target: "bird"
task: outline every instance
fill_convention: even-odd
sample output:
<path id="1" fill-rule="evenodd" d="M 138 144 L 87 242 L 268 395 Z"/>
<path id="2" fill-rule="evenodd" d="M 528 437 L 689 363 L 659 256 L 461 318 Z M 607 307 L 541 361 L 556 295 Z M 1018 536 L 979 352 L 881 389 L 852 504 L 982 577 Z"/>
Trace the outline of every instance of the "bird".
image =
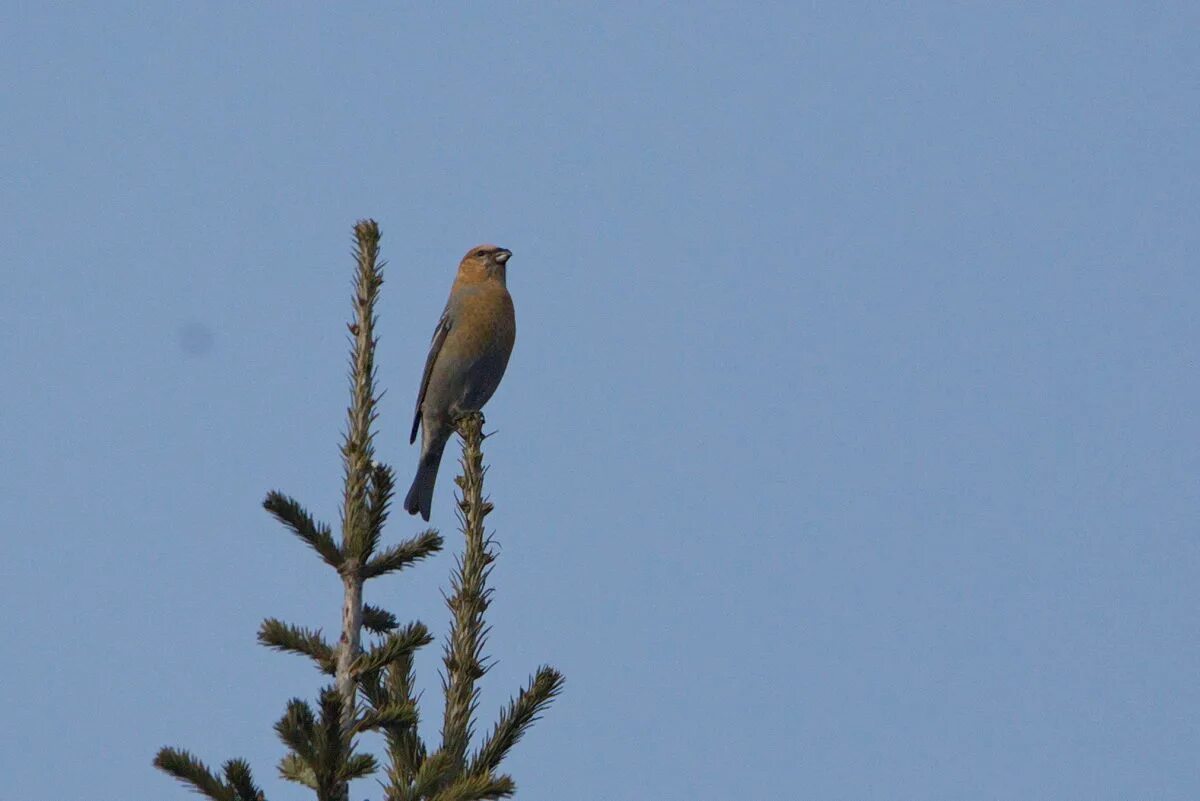
<path id="1" fill-rule="evenodd" d="M 444 448 L 460 415 L 481 410 L 497 389 L 506 369 L 515 341 L 515 311 L 506 283 L 506 265 L 512 254 L 509 249 L 486 243 L 471 249 L 462 259 L 446 305 L 434 332 L 417 397 L 410 443 L 415 443 L 418 429 L 422 432 L 420 456 L 415 477 L 405 500 L 404 510 L 429 521 L 433 492 Z"/>

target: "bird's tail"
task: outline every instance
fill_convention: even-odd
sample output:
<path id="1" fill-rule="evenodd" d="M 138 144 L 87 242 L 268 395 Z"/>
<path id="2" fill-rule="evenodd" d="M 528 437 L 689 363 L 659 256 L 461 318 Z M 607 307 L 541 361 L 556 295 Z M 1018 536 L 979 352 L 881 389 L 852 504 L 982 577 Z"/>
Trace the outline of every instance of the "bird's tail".
<path id="1" fill-rule="evenodd" d="M 432 440 L 422 454 L 415 477 L 405 500 L 404 509 L 411 514 L 419 514 L 427 522 L 430 518 L 432 499 L 437 476 L 447 438 L 439 437 Z"/>

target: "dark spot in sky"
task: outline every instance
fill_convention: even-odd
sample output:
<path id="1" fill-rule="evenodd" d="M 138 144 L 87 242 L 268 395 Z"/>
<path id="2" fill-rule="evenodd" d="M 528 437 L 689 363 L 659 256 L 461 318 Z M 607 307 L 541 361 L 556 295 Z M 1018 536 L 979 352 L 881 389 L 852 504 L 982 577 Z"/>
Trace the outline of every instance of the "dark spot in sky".
<path id="1" fill-rule="evenodd" d="M 214 343 L 214 335 L 211 328 L 205 324 L 197 321 L 189 321 L 180 327 L 177 335 L 180 349 L 188 356 L 197 357 L 205 356 L 212 350 Z"/>

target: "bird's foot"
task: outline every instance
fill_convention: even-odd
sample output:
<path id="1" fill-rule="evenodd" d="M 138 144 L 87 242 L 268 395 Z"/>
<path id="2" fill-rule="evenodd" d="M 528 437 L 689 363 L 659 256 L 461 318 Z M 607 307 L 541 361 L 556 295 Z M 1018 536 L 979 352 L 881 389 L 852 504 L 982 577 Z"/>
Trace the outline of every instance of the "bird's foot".
<path id="1" fill-rule="evenodd" d="M 469 432 L 473 431 L 481 434 L 485 419 L 482 411 L 469 411 L 460 413 L 454 418 L 453 422 L 455 430 L 462 436 L 466 438 Z"/>

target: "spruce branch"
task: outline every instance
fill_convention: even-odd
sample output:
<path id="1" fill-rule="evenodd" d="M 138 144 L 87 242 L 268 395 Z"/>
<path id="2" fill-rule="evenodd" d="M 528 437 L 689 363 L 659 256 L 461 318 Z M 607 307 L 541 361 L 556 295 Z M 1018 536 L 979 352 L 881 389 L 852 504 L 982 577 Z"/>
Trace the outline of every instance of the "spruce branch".
<path id="1" fill-rule="evenodd" d="M 235 794 L 235 790 L 224 782 L 201 761 L 186 750 L 164 747 L 157 754 L 153 764 L 159 769 L 172 776 L 198 793 L 216 801 L 241 801 Z"/>
<path id="2" fill-rule="evenodd" d="M 342 623 L 335 675 L 337 692 L 340 698 L 341 732 L 349 739 L 356 716 L 357 686 L 355 664 L 361 653 L 361 631 L 363 624 L 363 580 L 361 570 L 378 543 L 380 531 L 372 522 L 385 520 L 391 491 L 390 472 L 375 464 L 372 426 L 376 418 L 375 349 L 377 342 L 374 333 L 376 319 L 374 308 L 383 279 L 378 259 L 380 234 L 378 225 L 372 220 L 360 220 L 355 227 L 355 256 L 357 265 L 354 298 L 354 320 L 349 326 L 352 337 L 350 382 L 351 400 L 347 414 L 347 428 L 341 448 L 344 472 L 341 550 L 345 557 L 340 569 L 344 589 Z M 338 798 L 348 799 L 349 787 L 347 778 L 341 781 Z"/>
<path id="3" fill-rule="evenodd" d="M 345 481 L 342 513 L 344 553 L 362 563 L 369 557 L 377 541 L 378 531 L 372 532 L 370 496 L 376 475 L 372 427 L 376 418 L 375 349 L 377 342 L 373 331 L 377 320 L 374 309 L 383 280 L 382 265 L 378 262 L 380 233 L 374 220 L 361 220 L 355 226 L 355 257 L 357 265 L 354 298 L 354 321 L 348 326 L 351 332 L 350 375 L 351 401 L 347 411 L 348 423 L 342 446 Z M 376 489 L 385 498 L 389 496 L 387 469 L 377 471 L 383 484 Z M 384 500 L 375 512 L 386 517 L 387 504 Z"/>
<path id="4" fill-rule="evenodd" d="M 316 776 L 312 768 L 295 753 L 291 751 L 281 759 L 277 769 L 281 777 L 290 781 L 301 784 L 315 791 L 318 787 Z"/>
<path id="5" fill-rule="evenodd" d="M 481 446 L 484 436 L 482 432 L 483 414 L 476 412 L 462 416 L 455 424 L 462 441 L 461 475 L 455 479 L 462 493 L 458 500 L 460 526 L 465 538 L 464 551 L 451 578 L 452 595 L 446 601 L 453 615 L 451 630 L 444 649 L 444 678 L 445 703 L 441 750 L 448 754 L 459 770 L 464 766 L 467 747 L 473 733 L 473 720 L 478 698 L 476 683 L 487 671 L 481 659 L 486 634 L 484 614 L 489 604 L 486 579 L 495 556 L 489 551 L 484 532 L 484 518 L 493 508 L 483 497 L 484 466 Z"/>
<path id="6" fill-rule="evenodd" d="M 388 801 L 420 801 L 431 798 L 454 778 L 457 767 L 453 758 L 443 751 L 438 751 L 423 760 L 410 781 L 406 779 L 397 781 L 397 777 L 393 776 L 393 783 L 388 792 Z"/>
<path id="7" fill-rule="evenodd" d="M 363 609 L 363 626 L 374 634 L 386 634 L 396 629 L 398 625 L 396 617 L 391 613 L 383 609 L 365 603 Z"/>
<path id="8" fill-rule="evenodd" d="M 380 709 L 389 705 L 391 701 L 385 686 L 385 678 L 387 667 L 378 671 L 360 673 L 358 679 L 358 689 L 364 701 L 369 709 Z"/>
<path id="9" fill-rule="evenodd" d="M 345 759 L 342 766 L 337 775 L 340 781 L 345 782 L 366 777 L 377 771 L 378 763 L 375 757 L 370 754 L 353 754 Z"/>
<path id="10" fill-rule="evenodd" d="M 496 776 L 486 775 L 463 775 L 436 795 L 432 801 L 485 801 L 510 797 L 515 791 L 515 785 L 512 779 L 506 775 Z"/>
<path id="11" fill-rule="evenodd" d="M 401 731 L 416 726 L 418 722 L 418 716 L 414 705 L 410 703 L 392 703 L 387 705 L 364 712 L 355 723 L 354 731 L 358 733 L 377 730 L 390 731 Z"/>
<path id="12" fill-rule="evenodd" d="M 277 491 L 270 491 L 263 503 L 264 508 L 319 554 L 326 563 L 337 569 L 341 567 L 343 560 L 342 550 L 334 543 L 330 526 L 316 522 L 306 510 L 295 500 Z"/>
<path id="13" fill-rule="evenodd" d="M 228 761 L 223 765 L 223 769 L 227 785 L 234 790 L 237 801 L 266 801 L 262 790 L 255 785 L 249 764 L 241 759 L 233 759 Z"/>
<path id="14" fill-rule="evenodd" d="M 414 688 L 413 653 L 409 652 L 390 664 L 382 673 L 379 689 L 381 697 L 387 702 L 411 705 L 417 715 L 411 728 L 399 730 L 388 730 L 385 734 L 390 765 L 388 772 L 391 790 L 389 795 L 403 788 L 410 788 L 416 779 L 418 771 L 426 762 L 426 747 L 417 730 L 419 718 Z"/>
<path id="15" fill-rule="evenodd" d="M 367 754 L 356 754 L 353 739 L 353 720 L 350 726 L 345 725 L 345 711 L 341 694 L 332 688 L 327 688 L 321 695 L 321 715 L 319 724 L 315 729 L 314 739 L 319 757 L 318 781 L 324 779 L 333 794 L 331 798 L 347 798 L 348 781 L 368 776 L 379 767 L 373 755 Z"/>
<path id="16" fill-rule="evenodd" d="M 308 703 L 296 697 L 288 703 L 285 713 L 275 725 L 275 731 L 283 743 L 293 752 L 290 756 L 298 760 L 313 773 L 311 786 L 316 788 L 315 764 L 318 759 L 313 745 L 315 726 L 315 715 Z M 284 769 L 284 765 L 281 761 L 280 772 L 286 778 L 293 778 Z"/>
<path id="17" fill-rule="evenodd" d="M 378 543 L 384 526 L 388 518 L 391 503 L 395 490 L 395 477 L 393 469 L 388 465 L 376 462 L 372 464 L 367 503 L 367 524 L 372 545 L 370 550 L 374 550 Z"/>
<path id="18" fill-rule="evenodd" d="M 517 743 L 528 728 L 539 719 L 541 714 L 561 691 L 564 683 L 564 678 L 556 669 L 544 665 L 503 711 L 490 736 L 485 741 L 471 761 L 470 774 L 475 775 L 485 775 L 496 769 L 511 749 Z"/>
<path id="19" fill-rule="evenodd" d="M 436 530 L 428 529 L 412 539 L 387 548 L 377 554 L 361 568 L 360 574 L 365 580 L 400 570 L 441 550 L 444 541 Z"/>
<path id="20" fill-rule="evenodd" d="M 390 634 L 382 643 L 359 655 L 351 667 L 351 676 L 356 678 L 364 674 L 372 673 L 413 653 L 416 649 L 432 642 L 432 637 L 422 623 L 411 623 L 403 629 Z"/>
<path id="21" fill-rule="evenodd" d="M 323 639 L 320 630 L 312 630 L 287 624 L 275 618 L 268 618 L 261 624 L 257 639 L 261 644 L 276 650 L 295 653 L 312 658 L 322 672 L 333 675 L 336 668 L 336 653 L 334 648 Z"/>
<path id="22" fill-rule="evenodd" d="M 282 741 L 292 750 L 279 763 L 280 776 L 315 789 L 318 801 L 335 801 L 346 798 L 349 781 L 371 774 L 378 767 L 373 755 L 355 753 L 350 731 L 343 727 L 344 710 L 340 694 L 334 687 L 322 690 L 320 701 L 319 717 L 307 703 L 299 699 L 292 699 L 283 717 L 275 726 Z"/>

